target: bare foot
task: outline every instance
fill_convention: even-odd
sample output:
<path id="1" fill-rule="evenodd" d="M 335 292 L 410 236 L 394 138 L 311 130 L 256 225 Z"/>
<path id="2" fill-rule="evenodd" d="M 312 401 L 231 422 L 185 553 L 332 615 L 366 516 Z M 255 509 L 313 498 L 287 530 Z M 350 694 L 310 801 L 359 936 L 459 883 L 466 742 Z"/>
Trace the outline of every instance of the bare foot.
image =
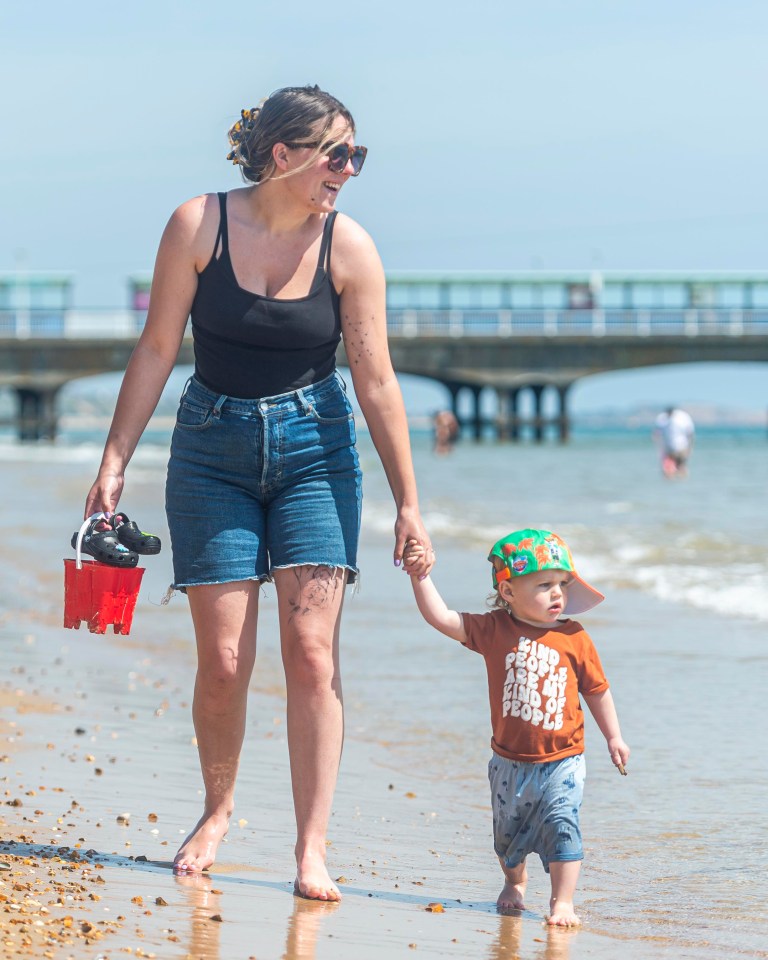
<path id="1" fill-rule="evenodd" d="M 307 852 L 301 858 L 297 863 L 297 874 L 294 884 L 294 894 L 307 899 L 338 902 L 342 899 L 339 889 L 331 879 L 326 867 L 323 857 Z"/>
<path id="2" fill-rule="evenodd" d="M 219 843 L 227 833 L 229 824 L 229 817 L 225 814 L 214 813 L 209 815 L 204 814 L 182 844 L 174 859 L 174 873 L 198 873 L 209 868 L 214 862 Z"/>
<path id="3" fill-rule="evenodd" d="M 551 913 L 546 922 L 549 926 L 568 927 L 575 927 L 581 925 L 581 921 L 576 914 L 572 903 L 561 901 L 551 905 Z"/>
<path id="4" fill-rule="evenodd" d="M 497 910 L 502 913 L 524 910 L 524 898 L 527 886 L 528 878 L 525 862 L 512 869 L 506 867 L 500 858 L 500 863 L 505 876 L 505 883 L 497 900 Z"/>
<path id="5" fill-rule="evenodd" d="M 502 890 L 497 900 L 497 910 L 502 913 L 524 910 L 524 885 L 516 884 L 506 881 Z"/>

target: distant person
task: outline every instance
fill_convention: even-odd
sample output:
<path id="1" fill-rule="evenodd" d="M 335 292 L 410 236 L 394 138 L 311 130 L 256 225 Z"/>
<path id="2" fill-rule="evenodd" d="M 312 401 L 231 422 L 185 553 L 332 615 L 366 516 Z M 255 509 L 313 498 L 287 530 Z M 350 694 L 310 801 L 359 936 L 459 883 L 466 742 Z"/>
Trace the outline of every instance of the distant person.
<path id="1" fill-rule="evenodd" d="M 433 418 L 434 444 L 434 451 L 440 454 L 449 453 L 453 448 L 459 436 L 459 423 L 454 413 L 448 410 L 441 410 L 436 413 Z"/>
<path id="2" fill-rule="evenodd" d="M 695 427 L 691 416 L 682 409 L 670 406 L 655 419 L 654 435 L 659 447 L 663 474 L 668 477 L 685 477 L 687 473 L 687 464 L 693 447 Z"/>
<path id="3" fill-rule="evenodd" d="M 240 167 L 247 186 L 224 193 L 202 195 L 184 203 L 171 215 L 158 250 L 146 325 L 127 367 L 98 475 L 86 501 L 85 515 L 116 510 L 127 466 L 173 368 L 191 314 L 196 367 L 181 396 L 167 473 L 166 506 L 173 551 L 174 587 L 188 594 L 198 651 L 193 714 L 205 791 L 203 814 L 175 855 L 174 870 L 192 874 L 209 868 L 228 829 L 245 726 L 247 695 L 256 653 L 256 631 L 261 583 L 275 581 L 287 692 L 287 731 L 297 831 L 295 893 L 316 900 L 341 899 L 326 869 L 326 835 L 342 748 L 343 712 L 338 646 L 344 587 L 356 579 L 361 507 L 361 477 L 352 410 L 334 360 L 343 337 L 356 393 L 396 503 L 394 563 L 400 565 L 405 541 L 414 537 L 426 549 L 418 568 L 426 574 L 432 563 L 431 547 L 420 516 L 404 405 L 388 351 L 384 272 L 372 239 L 356 222 L 334 209 L 340 189 L 362 170 L 367 150 L 355 144 L 355 122 L 344 104 L 316 86 L 282 88 L 242 115 L 230 130 L 231 160 Z"/>
<path id="4" fill-rule="evenodd" d="M 484 656 L 488 675 L 492 731 L 492 756 L 488 766 L 494 822 L 494 845 L 506 880 L 496 903 L 501 912 L 524 909 L 527 881 L 526 856 L 537 853 L 552 882 L 548 925 L 573 926 L 580 924 L 573 902 L 583 854 L 579 817 L 585 777 L 584 748 L 584 719 L 579 697 L 583 697 L 606 740 L 611 760 L 622 774 L 631 752 L 622 738 L 614 702 L 595 647 L 582 625 L 567 616 L 589 610 L 605 598 L 577 575 L 569 548 L 561 538 L 547 530 L 523 529 L 502 538 L 491 549 L 494 610 L 482 614 L 460 613 L 448 608 L 429 577 L 424 575 L 425 548 L 415 543 L 406 545 L 405 561 L 420 612 L 429 625 Z"/>

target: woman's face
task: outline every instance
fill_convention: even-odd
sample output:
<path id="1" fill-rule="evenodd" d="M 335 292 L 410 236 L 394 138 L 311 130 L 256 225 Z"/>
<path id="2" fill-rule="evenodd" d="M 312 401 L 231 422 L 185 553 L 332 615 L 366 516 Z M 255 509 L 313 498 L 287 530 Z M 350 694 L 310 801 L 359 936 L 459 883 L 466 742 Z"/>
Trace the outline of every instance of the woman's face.
<path id="1" fill-rule="evenodd" d="M 349 161 L 341 172 L 330 171 L 328 155 L 324 153 L 316 156 L 310 166 L 305 169 L 301 169 L 312 154 L 314 146 L 288 150 L 288 175 L 284 181 L 294 195 L 310 205 L 314 213 L 328 213 L 333 210 L 339 191 L 352 174 L 352 165 Z M 354 135 L 344 117 L 337 117 L 331 128 L 331 142 L 335 145 L 341 142 L 354 147 Z M 300 172 L 291 174 L 292 169 Z"/>

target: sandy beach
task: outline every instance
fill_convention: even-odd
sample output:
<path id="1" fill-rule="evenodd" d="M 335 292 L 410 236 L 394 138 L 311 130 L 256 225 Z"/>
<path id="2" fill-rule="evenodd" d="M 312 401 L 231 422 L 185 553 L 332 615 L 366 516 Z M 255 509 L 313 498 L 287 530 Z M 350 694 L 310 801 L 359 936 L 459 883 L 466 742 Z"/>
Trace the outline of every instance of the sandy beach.
<path id="1" fill-rule="evenodd" d="M 444 808 L 435 778 L 412 767 L 408 755 L 422 746 L 428 731 L 413 728 L 410 744 L 390 744 L 367 724 L 365 706 L 351 681 L 347 741 L 329 842 L 329 861 L 345 896 L 342 905 L 313 904 L 292 896 L 292 815 L 283 724 L 284 705 L 278 665 L 267 649 L 255 678 L 238 806 L 229 835 L 209 876 L 185 880 L 172 875 L 170 861 L 201 801 L 188 699 L 193 667 L 188 651 L 179 651 L 173 676 L 157 645 L 133 638 L 58 630 L 37 613 L 23 629 L 5 626 L 2 749 L 4 795 L 1 894 L 4 914 L 3 942 L 10 955 L 38 957 L 107 957 L 130 951 L 134 956 L 224 958 L 396 957 L 417 949 L 419 956 L 514 956 L 513 944 L 527 942 L 548 957 L 567 957 L 568 933 L 546 931 L 538 915 L 524 921 L 496 918 L 493 901 L 500 883 L 486 850 L 487 819 L 482 788 L 465 809 Z M 546 904 L 543 875 L 537 900 Z M 139 610 L 137 621 L 153 611 Z"/>
<path id="2" fill-rule="evenodd" d="M 330 836 L 329 861 L 345 896 L 341 905 L 312 904 L 292 897 L 292 822 L 283 721 L 284 706 L 275 664 L 267 656 L 256 680 L 235 820 L 211 876 L 187 880 L 172 876 L 169 862 L 201 802 L 187 695 L 192 679 L 192 663 L 182 655 L 176 676 L 170 676 L 157 651 L 132 639 L 57 631 L 32 624 L 28 633 L 13 632 L 14 655 L 5 660 L 13 678 L 2 687 L 4 808 L 2 860 L 10 868 L 1 873 L 4 946 L 12 954 L 35 957 L 107 957 L 130 951 L 134 956 L 221 958 L 399 957 L 416 950 L 418 956 L 546 957 L 611 956 L 616 942 L 587 932 L 548 931 L 542 923 L 548 888 L 542 870 L 535 876 L 530 897 L 540 908 L 517 918 L 498 918 L 493 904 L 501 882 L 488 851 L 488 820 L 482 771 L 467 785 L 453 784 L 449 798 L 439 776 L 413 765 L 411 757 L 423 751 L 430 731 L 413 727 L 409 742 L 389 743 L 367 724 L 365 704 L 353 693 L 348 705 L 348 734 Z M 596 940 L 587 955 L 575 949 L 584 938 Z"/>
<path id="3" fill-rule="evenodd" d="M 408 579 L 391 567 L 388 508 L 380 479 L 370 476 L 361 561 L 361 590 L 347 597 L 341 651 L 347 722 L 345 747 L 329 836 L 328 862 L 344 894 L 341 905 L 314 904 L 293 897 L 293 823 L 284 722 L 285 702 L 272 587 L 264 589 L 259 649 L 234 819 L 211 873 L 198 879 L 174 878 L 169 863 L 202 806 L 201 785 L 190 712 L 195 667 L 187 602 L 181 595 L 159 605 L 170 578 L 170 554 L 145 559 L 146 572 L 130 636 L 62 629 L 63 563 L 95 456 L 92 450 L 72 458 L 26 454 L 5 460 L 3 486 L 14 507 L 1 513 L 4 591 L 0 612 L 0 774 L 2 785 L 0 864 L 0 937 L 6 957 L 95 958 L 129 955 L 210 960 L 438 957 L 541 960 L 768 957 L 755 918 L 762 903 L 766 862 L 748 826 L 760 819 L 766 782 L 734 730 L 760 712 L 759 685 L 744 680 L 766 662 L 753 621 L 728 619 L 728 656 L 723 656 L 723 619 L 618 586 L 591 619 L 633 752 L 627 778 L 616 776 L 592 722 L 587 727 L 588 781 L 583 816 L 585 861 L 576 902 L 585 925 L 576 932 L 546 929 L 549 883 L 538 862 L 533 862 L 526 912 L 501 918 L 494 909 L 502 878 L 492 851 L 486 775 L 489 730 L 482 660 L 436 636 L 414 615 Z M 437 578 L 458 609 L 480 609 L 488 586 L 482 563 L 468 570 L 466 545 L 440 534 Z M 124 506 L 145 528 L 166 536 L 157 464 L 138 462 Z M 471 449 L 451 460 L 454 479 L 471 466 Z M 713 716 L 713 690 L 732 712 L 727 724 Z M 443 490 L 428 503 L 433 526 L 438 529 Z M 739 815 L 722 819 L 724 803 Z"/>

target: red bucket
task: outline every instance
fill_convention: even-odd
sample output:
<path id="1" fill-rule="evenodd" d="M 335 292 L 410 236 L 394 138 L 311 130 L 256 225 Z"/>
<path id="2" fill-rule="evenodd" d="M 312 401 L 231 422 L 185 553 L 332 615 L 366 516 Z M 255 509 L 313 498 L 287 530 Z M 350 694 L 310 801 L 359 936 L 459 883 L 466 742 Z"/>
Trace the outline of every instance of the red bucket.
<path id="1" fill-rule="evenodd" d="M 115 567 L 92 560 L 81 560 L 82 566 L 79 570 L 75 559 L 65 559 L 64 604 L 64 627 L 78 629 L 84 620 L 91 633 L 103 634 L 109 624 L 113 624 L 114 634 L 129 634 L 144 568 L 137 567 L 128 569 Z"/>

